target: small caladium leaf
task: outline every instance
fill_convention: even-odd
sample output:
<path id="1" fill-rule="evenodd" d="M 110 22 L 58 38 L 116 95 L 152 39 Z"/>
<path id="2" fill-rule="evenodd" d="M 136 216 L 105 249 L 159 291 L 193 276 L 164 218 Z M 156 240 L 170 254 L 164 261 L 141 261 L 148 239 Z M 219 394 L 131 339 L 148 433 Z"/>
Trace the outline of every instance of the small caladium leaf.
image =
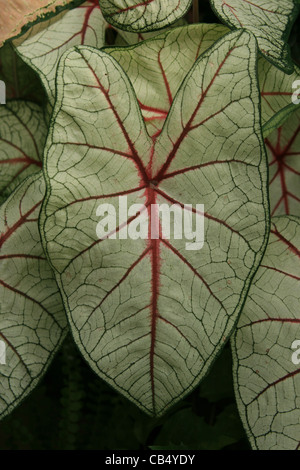
<path id="1" fill-rule="evenodd" d="M 24 35 L 14 41 L 14 45 L 21 58 L 39 74 L 48 95 L 50 103 L 53 105 L 55 96 L 55 75 L 58 62 L 62 54 L 69 48 L 74 45 L 85 44 L 99 48 L 103 47 L 105 42 L 105 29 L 107 25 L 101 13 L 98 0 L 89 0 L 79 6 L 69 11 L 65 11 L 53 18 L 45 22 L 37 24 L 33 27 Z"/>
<path id="2" fill-rule="evenodd" d="M 256 37 L 260 51 L 269 61 L 279 68 L 287 73 L 293 72 L 293 65 L 290 54 L 290 49 L 287 41 L 293 24 L 297 17 L 299 10 L 299 6 L 295 0 L 227 0 L 209 0 L 215 12 L 224 23 L 234 29 L 244 28 L 253 33 Z"/>
<path id="3" fill-rule="evenodd" d="M 29 26 L 57 14 L 63 9 L 71 7 L 82 2 L 82 0 L 30 0 L 26 1 L 17 2 L 7 1 L 1 5 L 0 34 L 0 47 L 9 39 L 15 38 L 23 32 Z"/>
<path id="4" fill-rule="evenodd" d="M 60 295 L 50 266 L 46 260 L 41 243 L 38 226 L 38 217 L 45 190 L 42 175 L 38 174 L 27 178 L 1 207 L 0 224 L 1 228 L 0 241 L 1 252 L 0 257 L 0 343 L 0 368 L 0 417 L 2 418 L 14 409 L 28 394 L 38 382 L 51 361 L 66 332 L 66 318 Z"/>
<path id="5" fill-rule="evenodd" d="M 240 414 L 244 425 L 253 448 L 263 450 L 291 450 L 300 448 L 300 410 L 299 406 L 300 392 L 300 296 L 300 219 L 292 216 L 280 216 L 272 219 L 269 243 L 261 265 L 256 274 L 232 340 L 236 396 Z"/>
<path id="6" fill-rule="evenodd" d="M 252 277 L 261 259 L 268 231 L 267 168 L 259 114 L 259 93 L 256 74 L 256 41 L 251 34 L 239 31 L 224 37 L 198 59 L 175 96 L 162 132 L 155 141 L 148 135 L 131 83 L 120 65 L 107 53 L 86 46 L 76 47 L 68 51 L 60 63 L 57 76 L 57 100 L 46 148 L 47 192 L 42 212 L 41 225 L 45 248 L 55 271 L 67 310 L 74 338 L 84 357 L 97 373 L 148 413 L 159 415 L 196 386 L 207 371 L 232 331 L 237 319 Z M 191 248 L 186 237 L 170 228 L 170 234 L 157 204 L 170 208 L 174 204 L 189 217 L 199 215 L 204 219 L 204 232 L 198 240 L 198 245 Z M 107 236 L 102 234 L 101 215 L 102 210 L 118 214 L 118 220 L 109 225 Z M 183 226 L 177 219 L 176 230 Z M 138 229 L 142 216 L 144 221 Z"/>
<path id="7" fill-rule="evenodd" d="M 263 135 L 266 137 L 283 124 L 290 114 L 294 112 L 296 108 L 300 106 L 295 104 L 292 99 L 295 92 L 293 85 L 296 81 L 300 79 L 300 68 L 296 65 L 293 73 L 289 75 L 286 74 L 261 57 L 258 62 L 258 72 L 262 101 L 262 117 Z"/>
<path id="8" fill-rule="evenodd" d="M 298 108 L 289 118 L 284 125 L 275 131 L 265 140 L 269 161 L 269 176 L 270 192 L 271 214 L 276 215 L 288 214 L 295 215 L 300 215 L 300 186 L 299 182 L 300 170 L 300 111 Z"/>
<path id="9" fill-rule="evenodd" d="M 43 88 L 37 75 L 17 54 L 11 43 L 8 43 L 0 49 L 0 80 L 5 83 L 6 91 L 6 101 L 13 99 L 19 99 L 28 100 L 43 104 L 45 96 Z"/>
<path id="10" fill-rule="evenodd" d="M 47 133 L 47 130 L 43 115 L 43 111 L 41 107 L 33 103 L 22 101 L 10 101 L 4 106 L 0 106 L 0 120 L 1 124 L 0 129 L 0 203 L 2 203 L 13 191 L 17 185 L 29 175 L 41 170 L 42 164 L 42 156 Z"/>
<path id="11" fill-rule="evenodd" d="M 160 29 L 173 23 L 185 15 L 189 8 L 192 0 L 107 0 L 100 0 L 100 5 L 104 16 L 107 22 L 118 28 L 133 32 L 142 32 Z"/>

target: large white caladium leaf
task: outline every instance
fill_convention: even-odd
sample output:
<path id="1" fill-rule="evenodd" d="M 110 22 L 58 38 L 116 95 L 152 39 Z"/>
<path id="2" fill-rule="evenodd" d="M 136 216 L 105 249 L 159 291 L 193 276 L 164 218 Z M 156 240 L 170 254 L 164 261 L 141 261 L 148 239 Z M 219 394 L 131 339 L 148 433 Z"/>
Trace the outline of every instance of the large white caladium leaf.
<path id="1" fill-rule="evenodd" d="M 99 48 L 103 47 L 105 42 L 105 29 L 107 25 L 101 13 L 98 0 L 88 0 L 81 5 L 69 11 L 66 11 L 47 21 L 36 25 L 30 29 L 27 33 L 14 41 L 14 45 L 18 53 L 24 61 L 28 64 L 39 74 L 48 95 L 50 103 L 53 105 L 55 96 L 55 77 L 57 65 L 60 58 L 65 51 L 72 46 L 76 45 L 85 44 Z"/>
<path id="2" fill-rule="evenodd" d="M 189 8 L 192 0 L 107 0 L 99 0 L 102 11 L 105 18 L 108 22 L 118 28 L 134 32 L 144 32 L 162 28 L 171 24 L 185 15 Z"/>
<path id="3" fill-rule="evenodd" d="M 1 215 L 0 220 L 1 231 L 0 238 L 0 350 L 0 412 L 1 418 L 14 409 L 19 403 L 35 386 L 45 371 L 62 340 L 66 332 L 66 317 L 59 292 L 51 268 L 46 259 L 43 251 L 38 228 L 38 217 L 45 190 L 44 181 L 41 174 L 37 174 L 26 179 L 0 208 Z"/>
<path id="4" fill-rule="evenodd" d="M 289 115 L 295 111 L 300 105 L 295 104 L 292 99 L 295 92 L 294 85 L 300 78 L 300 69 L 296 64 L 294 67 L 295 69 L 293 73 L 289 75 L 283 72 L 261 57 L 258 62 L 258 72 L 262 101 L 262 117 L 263 135 L 266 137 L 278 128 L 285 122 Z"/>
<path id="5" fill-rule="evenodd" d="M 253 448 L 263 450 L 291 450 L 300 448 L 300 339 L 300 219 L 292 216 L 281 216 L 272 218 L 270 237 L 266 252 L 252 284 L 235 333 L 232 338 L 232 342 L 236 396 L 241 417 Z"/>
<path id="6" fill-rule="evenodd" d="M 256 36 L 261 53 L 271 62 L 278 67 L 288 73 L 293 72 L 293 66 L 291 59 L 289 46 L 287 42 L 291 28 L 299 12 L 299 4 L 294 0 L 214 0 L 210 0 L 212 7 L 221 20 L 233 28 L 244 28 L 250 31 Z"/>
<path id="7" fill-rule="evenodd" d="M 77 4 L 80 4 L 82 0 L 29 0 L 25 1 L 21 0 L 16 0 L 12 1 L 7 1 L 1 2 L 0 34 L 0 48 L 6 40 L 16 37 L 23 32 L 23 29 L 48 17 L 58 14 L 62 9 L 69 8 Z"/>
<path id="8" fill-rule="evenodd" d="M 283 215 L 283 214 L 300 216 L 300 186 L 299 182 L 300 172 L 300 111 L 299 109 L 294 112 L 282 126 L 275 131 L 265 140 L 269 161 L 270 198 L 272 215 Z"/>
<path id="9" fill-rule="evenodd" d="M 29 175 L 41 170 L 42 165 L 42 155 L 47 134 L 47 130 L 43 115 L 42 108 L 36 104 L 24 101 L 10 101 L 4 106 L 0 106 L 0 203 L 2 203 L 12 192 L 17 185 Z"/>
<path id="10" fill-rule="evenodd" d="M 57 76 L 57 99 L 46 147 L 46 168 L 47 192 L 41 215 L 41 227 L 45 248 L 56 274 L 66 307 L 73 335 L 84 357 L 97 373 L 148 413 L 159 415 L 196 386 L 206 373 L 234 327 L 253 275 L 261 259 L 268 231 L 267 164 L 260 126 L 259 107 L 260 100 L 256 74 L 256 41 L 251 34 L 239 31 L 227 35 L 201 56 L 188 74 L 177 93 L 160 136 L 154 141 L 147 132 L 132 85 L 120 65 L 107 53 L 84 46 L 72 48 L 61 60 Z M 176 205 L 178 211 L 183 209 L 187 220 L 192 216 L 204 218 L 204 244 L 200 229 L 197 225 L 198 245 L 191 250 L 187 241 L 190 231 L 182 237 L 171 228 L 171 236 L 157 204 Z M 115 225 L 109 223 L 108 236 L 101 235 L 101 210 L 119 214 Z M 177 220 L 176 231 L 183 225 Z"/>
<path id="11" fill-rule="evenodd" d="M 198 57 L 221 37 L 230 31 L 226 26 L 214 24 L 196 24 L 177 28 L 157 36 L 153 39 L 129 47 L 105 48 L 106 52 L 110 53 L 120 64 L 132 82 L 145 120 L 148 132 L 154 137 L 159 135 L 174 97 L 182 82 L 186 73 L 193 65 Z M 261 92 L 261 114 L 264 136 L 276 129 L 286 120 L 289 114 L 295 110 L 295 106 L 292 102 L 293 84 L 300 76 L 300 72 L 298 68 L 290 75 L 285 74 L 265 59 L 261 57 L 258 62 L 258 73 Z"/>

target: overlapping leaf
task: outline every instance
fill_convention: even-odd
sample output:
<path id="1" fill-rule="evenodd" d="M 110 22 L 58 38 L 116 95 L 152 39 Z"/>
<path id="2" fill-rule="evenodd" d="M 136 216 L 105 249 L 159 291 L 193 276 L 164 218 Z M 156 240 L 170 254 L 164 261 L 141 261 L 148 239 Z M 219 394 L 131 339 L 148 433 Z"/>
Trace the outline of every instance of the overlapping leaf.
<path id="1" fill-rule="evenodd" d="M 247 292 L 251 278 L 262 256 L 268 225 L 266 158 L 261 134 L 259 112 L 259 92 L 256 80 L 255 39 L 247 33 L 235 32 L 224 37 L 197 61 L 177 93 L 161 134 L 155 141 L 148 135 L 132 86 L 120 65 L 110 55 L 88 47 L 75 47 L 64 56 L 58 69 L 57 84 L 58 93 L 53 122 L 46 148 L 47 195 L 43 206 L 41 226 L 45 247 L 56 273 L 68 314 L 73 335 L 83 355 L 97 373 L 147 412 L 160 414 L 193 388 L 205 374 L 232 330 Z M 200 251 L 186 251 L 186 239 L 165 239 L 158 212 L 151 214 L 150 206 L 156 203 L 176 204 L 204 204 L 205 243 Z M 117 208 L 119 195 L 127 195 L 129 207 L 133 203 L 144 203 L 148 222 L 155 225 L 159 238 L 118 239 L 117 234 L 127 228 L 131 232 L 139 219 L 131 215 L 115 229 L 116 238 L 97 239 L 96 228 L 100 218 L 95 215 L 100 203 L 110 203 Z"/>
<path id="2" fill-rule="evenodd" d="M 157 136 L 160 132 L 175 95 L 181 84 L 187 71 L 192 67 L 196 59 L 216 41 L 228 32 L 228 28 L 222 25 L 210 24 L 199 24 L 180 27 L 162 34 L 154 38 L 128 48 L 105 48 L 120 64 L 132 82 L 139 101 L 148 131 L 152 136 Z M 261 103 L 262 123 L 265 136 L 281 125 L 291 112 L 295 111 L 295 106 L 292 102 L 293 82 L 299 79 L 300 73 L 298 67 L 293 74 L 288 75 L 279 70 L 263 58 L 260 58 L 258 64 L 258 72 L 262 99 Z"/>
<path id="3" fill-rule="evenodd" d="M 275 65 L 288 73 L 293 72 L 293 65 L 291 61 L 289 45 L 287 41 L 292 25 L 296 18 L 299 11 L 299 6 L 295 0 L 210 0 L 212 7 L 223 22 L 234 28 L 244 28 L 250 31 L 256 36 L 260 50 L 267 59 Z"/>
<path id="4" fill-rule="evenodd" d="M 272 218 L 270 239 L 265 255 L 252 284 L 235 333 L 232 339 L 236 395 L 241 416 L 253 448 L 263 450 L 292 450 L 300 448 L 300 371 L 299 364 L 295 364 L 292 359 L 294 341 L 300 339 L 300 226 L 299 219 L 291 216 L 282 216 Z"/>
<path id="5" fill-rule="evenodd" d="M 275 131 L 265 140 L 269 161 L 270 198 L 272 215 L 292 214 L 297 216 L 300 215 L 300 186 L 299 182 L 300 172 L 300 110 L 296 110 L 289 118 L 284 125 Z"/>
<path id="6" fill-rule="evenodd" d="M 46 125 L 44 121 L 42 108 L 36 104 L 24 101 L 10 101 L 4 106 L 0 106 L 0 120 L 1 124 L 0 129 L 0 204 L 10 195 L 17 185 L 29 175 L 40 170 L 42 166 L 42 155 L 47 133 Z"/>
<path id="7" fill-rule="evenodd" d="M 66 333 L 66 318 L 60 295 L 51 269 L 46 259 L 43 251 L 38 228 L 38 217 L 45 190 L 42 174 L 29 177 L 20 185 L 9 199 L 1 206 L 0 265 L 0 342 L 4 343 L 6 352 L 4 364 L 0 362 L 0 414 L 1 418 L 14 409 L 18 404 L 32 389 L 41 377 Z"/>
<path id="8" fill-rule="evenodd" d="M 61 10 L 72 6 L 81 3 L 83 0 L 29 0 L 27 1 L 17 0 L 12 1 L 6 1 L 2 2 L 1 7 L 0 32 L 0 48 L 6 40 L 16 37 L 23 31 L 23 29 L 34 23 L 41 21 L 47 17 L 55 15 Z"/>
<path id="9" fill-rule="evenodd" d="M 273 131 L 274 131 L 284 123 L 290 114 L 294 112 L 296 107 L 300 107 L 292 102 L 292 96 L 295 90 L 293 88 L 293 83 L 300 79 L 300 68 L 295 64 L 295 70 L 292 74 L 288 75 L 275 67 L 263 58 L 260 58 L 258 62 L 258 73 L 260 85 L 262 101 L 262 118 L 263 134 L 265 138 Z"/>
<path id="10" fill-rule="evenodd" d="M 22 59 L 32 67 L 40 76 L 48 95 L 51 104 L 54 104 L 55 92 L 55 78 L 56 70 L 59 59 L 66 50 L 72 46 L 82 44 L 87 44 L 99 48 L 104 46 L 106 24 L 101 13 L 98 0 L 89 0 L 78 7 L 66 12 L 64 12 L 45 22 L 37 24 L 24 35 L 13 42 Z"/>
<path id="11" fill-rule="evenodd" d="M 100 5 L 104 16 L 109 23 L 121 29 L 134 32 L 144 32 L 162 28 L 171 24 L 180 18 L 185 15 L 191 4 L 191 0 L 105 0 L 100 0 Z"/>

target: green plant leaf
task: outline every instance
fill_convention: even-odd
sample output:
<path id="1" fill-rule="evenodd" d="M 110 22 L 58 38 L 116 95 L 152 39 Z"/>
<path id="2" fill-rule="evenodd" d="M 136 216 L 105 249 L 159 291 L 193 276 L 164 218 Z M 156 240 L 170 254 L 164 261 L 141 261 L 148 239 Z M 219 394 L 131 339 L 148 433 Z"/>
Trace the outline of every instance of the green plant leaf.
<path id="1" fill-rule="evenodd" d="M 8 40 L 16 37 L 23 33 L 25 29 L 36 23 L 44 20 L 59 13 L 61 10 L 80 4 L 84 0 L 30 0 L 26 1 L 16 0 L 14 2 L 8 1 L 3 2 L 2 6 L 0 24 L 0 47 Z"/>
<path id="2" fill-rule="evenodd" d="M 0 120 L 1 124 L 0 131 L 0 201 L 1 204 L 13 191 L 20 182 L 24 180 L 27 176 L 40 170 L 42 166 L 42 155 L 47 134 L 47 130 L 43 115 L 43 111 L 41 107 L 33 103 L 18 100 L 9 102 L 4 106 L 0 106 Z"/>
<path id="3" fill-rule="evenodd" d="M 173 23 L 186 14 L 191 4 L 191 0 L 109 0 L 99 0 L 102 12 L 106 20 L 111 24 L 118 28 L 133 32 L 142 32 L 160 29 Z"/>
<path id="4" fill-rule="evenodd" d="M 105 30 L 107 25 L 100 11 L 98 0 L 90 0 L 75 8 L 69 11 L 65 11 L 53 18 L 45 22 L 37 24 L 30 29 L 27 33 L 14 41 L 14 45 L 21 58 L 39 74 L 48 96 L 51 104 L 53 105 L 55 97 L 55 78 L 58 61 L 64 52 L 72 46 L 83 44 L 87 44 L 99 48 L 103 47 L 105 43 Z"/>
<path id="5" fill-rule="evenodd" d="M 33 101 L 39 104 L 43 104 L 45 96 L 43 88 L 38 77 L 32 70 L 16 53 L 10 42 L 0 49 L 0 80 L 4 81 L 6 88 L 6 100 L 16 99 L 20 99 Z"/>
<path id="6" fill-rule="evenodd" d="M 300 449 L 300 411 L 299 407 L 300 389 L 300 367 L 292 362 L 292 345 L 295 340 L 300 340 L 300 303 L 299 298 L 300 274 L 300 227 L 299 218 L 288 216 L 272 218 L 270 239 L 261 265 L 256 274 L 235 332 L 232 339 L 236 396 L 241 417 L 253 448 L 263 450 L 285 450 Z"/>
<path id="7" fill-rule="evenodd" d="M 226 0 L 210 0 L 211 5 L 219 18 L 232 28 L 236 29 L 243 28 L 253 33 L 256 37 L 260 51 L 269 61 L 279 68 L 287 73 L 293 72 L 293 65 L 290 54 L 290 49 L 287 41 L 293 24 L 297 17 L 299 11 L 299 7 L 294 0 Z"/>
<path id="8" fill-rule="evenodd" d="M 159 415 L 195 387 L 206 373 L 231 333 L 240 311 L 252 277 L 261 259 L 268 231 L 267 164 L 260 126 L 259 107 L 260 100 L 256 74 L 256 42 L 251 34 L 239 31 L 226 36 L 199 58 L 177 93 L 161 134 L 155 141 L 148 135 L 132 86 L 120 65 L 107 53 L 85 46 L 76 47 L 68 51 L 60 63 L 57 76 L 57 99 L 46 147 L 46 171 L 47 192 L 41 215 L 41 227 L 45 248 L 56 274 L 66 307 L 73 335 L 83 356 L 98 374 L 148 413 Z M 97 238 L 96 229 L 99 219 L 95 212 L 100 203 L 110 203 L 117 208 L 119 195 L 128 195 L 128 207 L 133 203 L 144 203 L 148 223 L 152 204 L 193 204 L 204 204 L 205 243 L 201 251 L 186 250 L 186 240 L 174 239 L 173 234 L 168 242 L 157 211 L 151 219 L 160 238 L 147 239 Z M 112 233 L 134 230 L 136 216 L 125 217 L 125 221 Z M 215 100 L 216 92 L 223 98 Z"/>
<path id="9" fill-rule="evenodd" d="M 66 331 L 66 317 L 59 292 L 51 269 L 44 255 L 40 238 L 37 220 L 45 191 L 44 182 L 41 174 L 28 177 L 1 207 L 1 230 L 0 241 L 1 253 L 0 258 L 1 268 L 0 291 L 0 330 L 1 352 L 4 346 L 6 351 L 5 358 L 0 364 L 0 417 L 2 418 L 13 410 L 35 386 L 45 371 L 62 340 Z"/>
<path id="10" fill-rule="evenodd" d="M 295 70 L 292 74 L 288 75 L 283 72 L 261 57 L 258 62 L 258 73 L 262 99 L 262 118 L 263 134 L 265 138 L 272 132 L 282 125 L 291 113 L 295 111 L 296 107 L 300 107 L 300 105 L 295 105 L 292 101 L 292 96 L 294 92 L 293 83 L 299 79 L 300 75 L 300 68 L 295 64 Z"/>
<path id="11" fill-rule="evenodd" d="M 299 183 L 300 169 L 300 109 L 297 109 L 284 124 L 275 131 L 265 140 L 269 161 L 269 170 L 271 215 L 293 215 L 298 216 L 300 213 L 300 187 Z"/>

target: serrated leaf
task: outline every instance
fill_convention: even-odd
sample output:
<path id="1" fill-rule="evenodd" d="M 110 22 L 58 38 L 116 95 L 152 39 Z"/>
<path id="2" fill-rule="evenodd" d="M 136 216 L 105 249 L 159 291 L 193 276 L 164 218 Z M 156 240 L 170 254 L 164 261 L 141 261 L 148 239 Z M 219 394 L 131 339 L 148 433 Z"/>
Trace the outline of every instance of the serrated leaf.
<path id="1" fill-rule="evenodd" d="M 0 131 L 0 204 L 11 194 L 18 184 L 28 176 L 40 170 L 42 166 L 42 155 L 47 133 L 47 128 L 44 120 L 42 108 L 36 104 L 24 101 L 10 101 L 4 106 L 0 106 L 0 120 L 1 124 Z"/>
<path id="2" fill-rule="evenodd" d="M 229 26 L 235 29 L 243 28 L 253 33 L 256 37 L 260 51 L 268 60 L 280 69 L 288 73 L 292 73 L 293 69 L 288 42 L 288 38 L 293 24 L 297 17 L 299 11 L 299 7 L 294 0 L 225 0 L 209 0 L 217 16 Z"/>
<path id="3" fill-rule="evenodd" d="M 99 48 L 103 47 L 105 42 L 105 30 L 107 26 L 101 13 L 98 0 L 89 0 L 78 7 L 69 11 L 65 11 L 53 18 L 45 22 L 37 24 L 33 27 L 24 35 L 14 41 L 14 45 L 21 58 L 39 74 L 48 96 L 50 103 L 53 105 L 55 97 L 55 78 L 58 61 L 64 52 L 72 46 L 83 44 L 87 44 Z"/>
<path id="4" fill-rule="evenodd" d="M 133 32 L 145 32 L 160 29 L 173 23 L 186 14 L 191 4 L 191 0 L 106 0 L 100 0 L 101 9 L 106 20 L 111 24 L 118 28 Z"/>
<path id="5" fill-rule="evenodd" d="M 285 122 L 289 115 L 295 111 L 296 107 L 300 107 L 300 105 L 295 105 L 292 101 L 292 96 L 294 92 L 293 87 L 293 83 L 299 79 L 300 75 L 299 67 L 295 65 L 295 71 L 289 76 L 274 66 L 263 58 L 260 58 L 258 62 L 258 72 L 262 101 L 262 118 L 263 134 L 265 138 L 273 131 L 277 129 Z"/>
<path id="6" fill-rule="evenodd" d="M 0 336 L 1 346 L 5 345 L 6 353 L 5 361 L 0 364 L 0 417 L 2 418 L 13 410 L 35 386 L 45 371 L 62 340 L 66 331 L 66 318 L 60 295 L 51 269 L 46 259 L 43 251 L 38 228 L 38 217 L 45 190 L 43 177 L 39 174 L 27 178 L 1 207 L 0 264 L 1 268 L 0 289 Z"/>
<path id="7" fill-rule="evenodd" d="M 234 358 L 234 368 L 236 396 L 241 417 L 253 448 L 263 450 L 292 450 L 300 447 L 300 411 L 299 407 L 300 387 L 300 367 L 292 362 L 292 343 L 300 338 L 299 298 L 300 274 L 300 225 L 298 217 L 282 216 L 272 218 L 270 239 L 265 255 L 252 284 L 235 333 L 232 338 L 232 346 Z"/>
<path id="8" fill-rule="evenodd" d="M 83 46 L 68 51 L 60 63 L 57 78 L 58 95 L 46 148 L 47 193 L 41 223 L 45 247 L 55 271 L 67 309 L 73 335 L 84 357 L 97 373 L 148 413 L 159 415 L 197 385 L 231 333 L 248 289 L 249 283 L 261 259 L 268 229 L 268 216 L 266 158 L 261 134 L 259 112 L 259 91 L 257 87 L 255 41 L 249 33 L 235 32 L 224 37 L 197 61 L 177 93 L 162 132 L 155 142 L 147 133 L 132 86 L 120 65 L 107 53 Z M 156 239 L 98 239 L 96 233 L 97 222 L 96 209 L 103 202 L 117 205 L 119 195 L 128 195 L 128 207 L 133 203 L 144 203 L 147 219 L 151 218 L 150 206 L 155 203 L 205 205 L 205 242 L 201 251 L 186 251 L 186 240 L 164 239 L 165 232 Z M 136 217 L 126 219 L 115 233 L 128 226 L 131 231 Z M 157 213 L 152 219 L 158 234 L 162 225 Z M 215 100 L 216 92 L 223 99 Z"/>
<path id="9" fill-rule="evenodd" d="M 37 75 L 32 70 L 16 53 L 10 42 L 0 49 L 0 80 L 4 81 L 6 88 L 6 100 L 15 99 L 20 99 L 33 101 L 42 104 L 44 100 L 44 90 Z"/>
<path id="10" fill-rule="evenodd" d="M 270 193 L 271 215 L 300 215 L 300 187 L 299 183 L 300 169 L 300 111 L 298 108 L 289 118 L 284 125 L 280 127 L 265 140 L 269 161 L 269 177 Z"/>
<path id="11" fill-rule="evenodd" d="M 84 0 L 31 0 L 27 1 L 17 0 L 9 1 L 2 2 L 1 18 L 0 23 L 0 47 L 9 39 L 19 36 L 25 29 L 31 25 L 44 20 L 44 19 L 57 14 L 63 9 L 72 7 L 74 5 L 79 4 Z"/>

